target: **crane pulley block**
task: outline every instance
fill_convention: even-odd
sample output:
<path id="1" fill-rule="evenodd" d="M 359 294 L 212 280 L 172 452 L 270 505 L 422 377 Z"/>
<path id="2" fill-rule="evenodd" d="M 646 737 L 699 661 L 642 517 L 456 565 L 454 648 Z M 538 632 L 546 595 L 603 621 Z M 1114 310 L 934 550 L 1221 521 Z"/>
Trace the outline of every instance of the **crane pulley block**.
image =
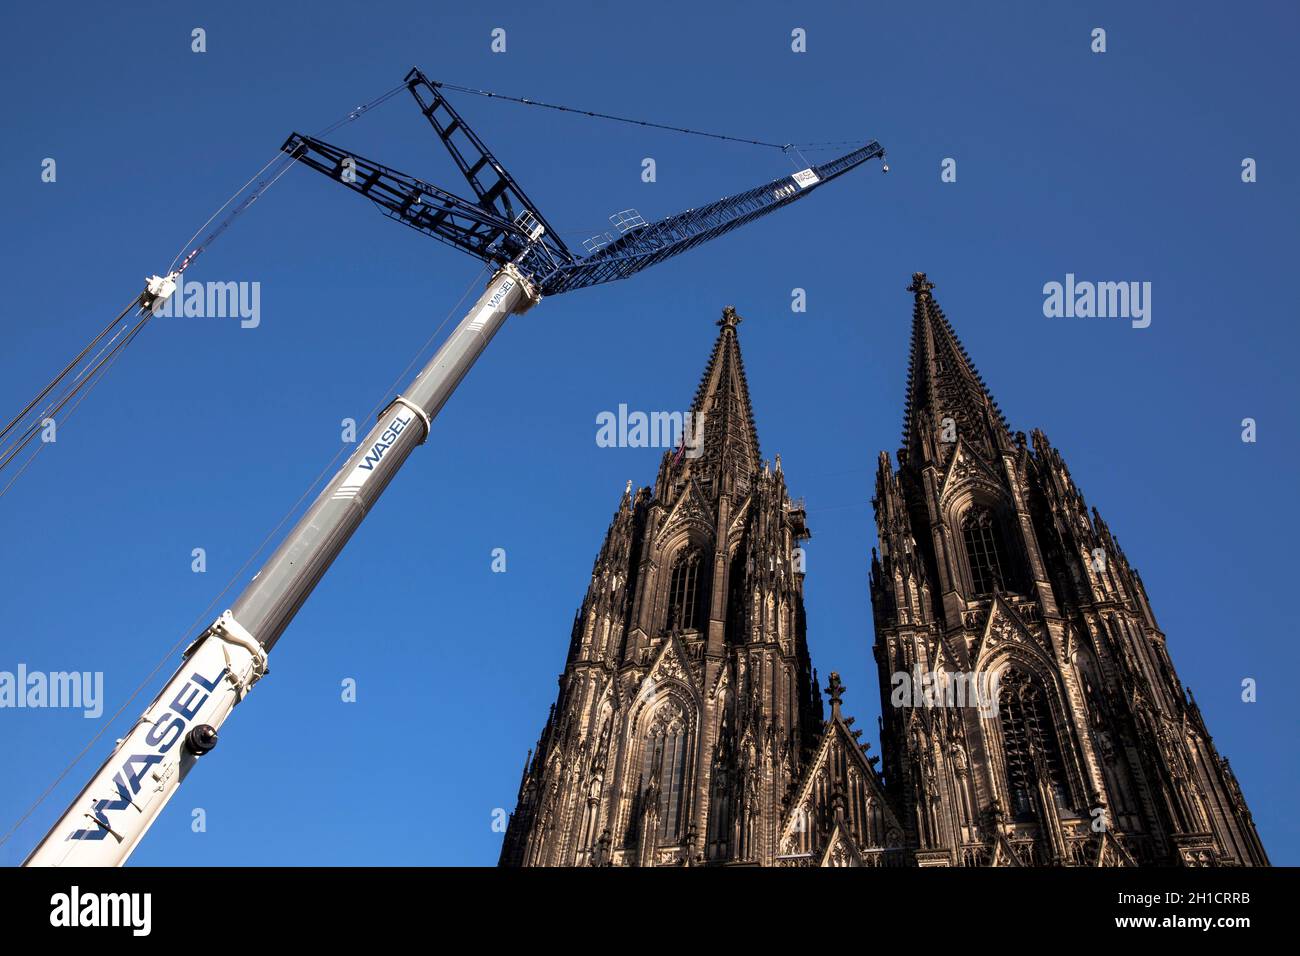
<path id="1" fill-rule="evenodd" d="M 146 286 L 140 297 L 140 305 L 142 309 L 155 313 L 162 308 L 170 297 L 176 292 L 180 275 L 179 271 L 174 271 L 165 276 L 154 275 L 146 278 Z"/>

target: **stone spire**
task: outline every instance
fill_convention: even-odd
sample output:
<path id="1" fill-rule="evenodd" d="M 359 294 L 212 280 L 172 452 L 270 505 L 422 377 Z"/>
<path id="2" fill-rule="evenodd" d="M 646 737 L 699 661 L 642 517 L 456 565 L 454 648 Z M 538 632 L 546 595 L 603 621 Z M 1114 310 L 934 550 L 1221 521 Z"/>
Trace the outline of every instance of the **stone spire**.
<path id="1" fill-rule="evenodd" d="M 996 405 L 933 297 L 933 283 L 917 272 L 910 287 L 914 301 L 908 393 L 898 471 L 881 452 L 873 504 L 880 547 L 870 574 L 882 706 L 881 746 L 886 784 L 917 865 L 1268 865 L 1238 782 L 1215 745 L 1194 702 L 1185 694 L 1141 581 L 1105 522 L 1088 508 L 1062 457 L 1040 432 L 1011 438 Z M 981 676 L 994 678 L 971 701 L 937 707 L 893 695 L 900 672 L 921 683 L 958 673 L 979 688 Z M 996 695 L 996 719 L 982 719 L 982 694 Z M 1090 825 L 1100 808 L 1108 821 L 1100 834 Z"/>
<path id="2" fill-rule="evenodd" d="M 934 285 L 923 272 L 914 273 L 908 289 L 915 297 L 900 463 L 920 467 L 926 462 L 945 463 L 958 438 L 989 459 L 999 450 L 1010 447 L 1010 437 L 1003 416 L 933 295 Z"/>
<path id="3" fill-rule="evenodd" d="M 832 772 L 846 816 L 837 841 L 876 848 L 902 833 L 886 808 L 883 789 L 836 709 L 834 740 L 829 740 L 807 646 L 802 542 L 809 537 L 804 508 L 790 499 L 780 461 L 773 470 L 762 464 L 737 336 L 740 317 L 727 307 L 691 409 L 705 416 L 700 445 L 688 425 L 688 447 L 665 452 L 654 488 L 625 489 L 575 619 L 555 707 L 526 771 L 502 846 L 503 865 L 656 866 L 745 864 L 778 865 L 783 858 L 819 859 L 831 837 L 814 824 L 831 819 L 830 789 L 818 782 Z"/>
<path id="4" fill-rule="evenodd" d="M 720 491 L 718 484 L 728 482 L 736 486 L 747 486 L 749 479 L 760 470 L 759 445 L 738 338 L 737 328 L 742 319 L 732 306 L 726 306 L 717 322 L 720 331 L 691 406 L 692 420 L 696 423 L 703 416 L 702 436 L 703 448 L 696 457 L 684 456 L 688 473 L 703 485 L 711 485 L 711 490 Z M 700 434 L 698 423 L 690 431 Z"/>

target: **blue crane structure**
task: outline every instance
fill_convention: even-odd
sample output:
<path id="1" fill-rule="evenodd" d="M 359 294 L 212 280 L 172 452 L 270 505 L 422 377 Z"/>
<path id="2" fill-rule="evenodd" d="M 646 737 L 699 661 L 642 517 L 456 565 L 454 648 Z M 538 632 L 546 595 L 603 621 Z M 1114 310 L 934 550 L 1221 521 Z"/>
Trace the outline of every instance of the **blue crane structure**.
<path id="1" fill-rule="evenodd" d="M 813 166 L 730 197 L 650 223 L 629 211 L 614 220 L 622 235 L 600 241 L 580 256 L 568 248 L 512 177 L 440 92 L 440 86 L 413 69 L 404 82 L 471 187 L 475 198 L 466 199 L 313 138 L 294 133 L 281 148 L 287 156 L 333 178 L 377 204 L 387 215 L 497 267 L 485 291 L 424 368 L 391 403 L 232 605 L 191 644 L 175 674 L 25 861 L 25 865 L 54 866 L 122 865 L 199 759 L 216 747 L 218 730 L 235 706 L 267 672 L 268 655 L 293 618 L 412 451 L 429 437 L 433 419 L 509 315 L 522 313 L 546 296 L 624 278 L 776 210 L 885 151 L 874 140 L 825 165 Z M 155 278 L 142 301 L 144 309 L 174 291 L 175 274 Z"/>
<path id="2" fill-rule="evenodd" d="M 328 176 L 375 203 L 391 218 L 498 267 L 513 261 L 543 297 L 628 277 L 798 200 L 817 187 L 874 158 L 884 158 L 885 151 L 875 140 L 831 161 L 649 224 L 636 215 L 618 221 L 621 236 L 584 256 L 575 253 L 561 239 L 519 185 L 441 92 L 443 84 L 429 79 L 417 68 L 405 77 L 406 86 L 471 187 L 475 197 L 472 201 L 308 135 L 293 133 L 281 148 L 299 162 Z"/>

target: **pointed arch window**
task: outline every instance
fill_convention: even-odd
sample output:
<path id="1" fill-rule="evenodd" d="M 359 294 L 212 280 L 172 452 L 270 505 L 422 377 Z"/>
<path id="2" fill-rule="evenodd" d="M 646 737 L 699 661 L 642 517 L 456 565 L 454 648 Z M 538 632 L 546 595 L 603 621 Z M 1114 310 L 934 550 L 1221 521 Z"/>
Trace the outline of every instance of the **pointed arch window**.
<path id="1" fill-rule="evenodd" d="M 999 691 L 999 712 L 1011 815 L 1014 820 L 1023 821 L 1037 819 L 1035 795 L 1039 781 L 1043 781 L 1057 806 L 1064 808 L 1068 803 L 1064 766 L 1050 707 L 1040 684 L 1020 671 L 1011 668 L 1001 677 Z"/>
<path id="2" fill-rule="evenodd" d="M 642 787 L 643 799 L 653 801 L 658 816 L 655 833 L 660 843 L 671 843 L 680 841 L 683 832 L 685 784 L 689 738 L 688 729 L 679 707 L 669 704 L 655 719 L 646 742 L 642 770 Z"/>
<path id="3" fill-rule="evenodd" d="M 702 606 L 707 590 L 705 584 L 707 577 L 704 550 L 697 546 L 689 546 L 681 551 L 675 560 L 670 579 L 667 627 L 685 629 L 703 629 L 705 614 Z"/>
<path id="4" fill-rule="evenodd" d="M 982 505 L 974 505 L 966 511 L 961 520 L 963 539 L 974 595 L 989 595 L 996 589 L 1005 591 L 1007 583 L 1004 573 L 1005 553 L 997 518 L 992 509 Z"/>

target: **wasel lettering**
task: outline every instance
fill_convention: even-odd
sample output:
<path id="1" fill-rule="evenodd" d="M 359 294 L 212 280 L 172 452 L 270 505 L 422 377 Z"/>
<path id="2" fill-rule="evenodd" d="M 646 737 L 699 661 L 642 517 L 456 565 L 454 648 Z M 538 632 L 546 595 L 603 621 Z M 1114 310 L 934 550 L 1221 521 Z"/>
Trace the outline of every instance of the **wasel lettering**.
<path id="1" fill-rule="evenodd" d="M 405 418 L 398 414 L 390 423 L 361 463 L 356 467 L 369 471 L 377 465 L 383 456 L 396 442 L 397 438 L 410 422 L 412 417 L 408 414 Z"/>
<path id="2" fill-rule="evenodd" d="M 132 805 L 132 797 L 140 791 L 142 780 L 150 767 L 162 762 L 165 756 L 182 737 L 188 724 L 228 672 L 228 668 L 224 668 L 210 681 L 195 673 L 169 704 L 169 711 L 151 727 L 144 741 L 152 749 L 148 752 L 127 754 L 113 779 L 118 798 L 95 800 L 92 809 L 96 826 L 92 829 L 75 830 L 67 838 L 71 840 L 103 840 L 111 831 L 107 812 L 123 810 Z"/>
<path id="3" fill-rule="evenodd" d="M 507 293 L 514 288 L 515 284 L 513 281 L 507 281 L 497 293 L 487 303 L 489 307 L 495 308 L 502 300 Z"/>

